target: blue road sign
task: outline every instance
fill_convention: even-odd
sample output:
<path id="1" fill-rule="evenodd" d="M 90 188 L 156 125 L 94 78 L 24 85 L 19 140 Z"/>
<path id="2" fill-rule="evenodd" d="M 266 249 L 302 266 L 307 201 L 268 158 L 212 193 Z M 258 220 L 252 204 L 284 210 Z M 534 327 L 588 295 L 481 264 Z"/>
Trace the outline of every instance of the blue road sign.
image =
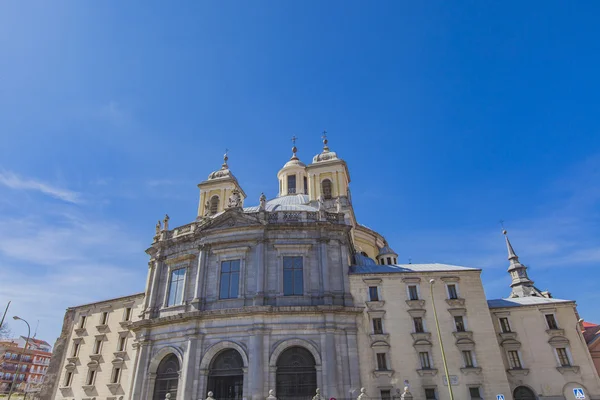
<path id="1" fill-rule="evenodd" d="M 502 394 L 498 394 L 497 396 L 497 400 L 505 400 L 505 396 Z"/>
<path id="2" fill-rule="evenodd" d="M 582 388 L 574 388 L 573 391 L 576 400 L 585 400 L 586 397 Z"/>

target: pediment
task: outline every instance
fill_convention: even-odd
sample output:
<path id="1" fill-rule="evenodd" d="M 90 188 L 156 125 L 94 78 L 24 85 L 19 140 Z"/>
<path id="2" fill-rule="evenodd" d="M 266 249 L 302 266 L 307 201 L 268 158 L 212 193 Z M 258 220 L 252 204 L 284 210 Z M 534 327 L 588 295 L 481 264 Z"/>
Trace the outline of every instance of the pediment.
<path id="1" fill-rule="evenodd" d="M 263 226 L 267 222 L 261 221 L 254 216 L 247 215 L 241 211 L 238 207 L 237 209 L 229 209 L 215 217 L 203 226 L 201 230 L 209 230 L 226 229 L 251 226 Z"/>

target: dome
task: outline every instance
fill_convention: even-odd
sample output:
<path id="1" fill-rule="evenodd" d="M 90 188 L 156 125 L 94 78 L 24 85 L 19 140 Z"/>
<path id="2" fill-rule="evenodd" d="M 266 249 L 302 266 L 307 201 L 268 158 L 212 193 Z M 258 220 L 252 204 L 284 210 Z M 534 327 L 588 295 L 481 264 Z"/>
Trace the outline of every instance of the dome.
<path id="1" fill-rule="evenodd" d="M 283 167 L 283 169 L 294 166 L 301 167 L 305 167 L 307 166 L 296 157 L 289 160 Z"/>
<path id="2" fill-rule="evenodd" d="M 315 207 L 309 205 L 309 195 L 297 194 L 295 195 L 289 195 L 275 198 L 270 200 L 265 203 L 265 210 L 270 212 L 277 211 L 306 211 L 315 212 L 319 210 Z M 253 207 L 248 207 L 244 208 L 244 212 L 259 212 L 259 206 L 255 206 Z"/>
<path id="3" fill-rule="evenodd" d="M 323 162 L 328 161 L 335 160 L 339 160 L 336 153 L 331 151 L 330 150 L 328 146 L 328 140 L 326 135 L 326 131 L 324 131 L 322 136 L 323 140 L 323 149 L 322 153 L 318 154 L 313 157 L 313 163 Z"/>
<path id="4" fill-rule="evenodd" d="M 378 256 L 389 255 L 396 255 L 397 257 L 397 253 L 386 243 L 380 250 Z"/>
<path id="5" fill-rule="evenodd" d="M 229 169 L 228 166 L 227 162 L 228 160 L 228 156 L 226 152 L 223 159 L 224 161 L 222 165 L 220 170 L 215 171 L 210 174 L 209 173 L 208 180 L 210 180 L 224 178 L 229 178 L 233 177 L 233 175 Z"/>

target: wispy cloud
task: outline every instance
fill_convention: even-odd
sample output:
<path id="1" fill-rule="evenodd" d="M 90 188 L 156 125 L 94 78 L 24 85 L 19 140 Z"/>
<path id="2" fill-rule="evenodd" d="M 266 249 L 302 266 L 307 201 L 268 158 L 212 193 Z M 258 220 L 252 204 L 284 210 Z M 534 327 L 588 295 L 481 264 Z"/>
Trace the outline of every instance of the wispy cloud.
<path id="1" fill-rule="evenodd" d="M 10 171 L 0 171 L 0 185 L 17 190 L 24 190 L 37 191 L 57 199 L 76 204 L 81 202 L 81 197 L 80 193 L 65 189 L 53 186 L 53 185 L 33 179 L 29 179 L 20 177 L 16 174 Z"/>

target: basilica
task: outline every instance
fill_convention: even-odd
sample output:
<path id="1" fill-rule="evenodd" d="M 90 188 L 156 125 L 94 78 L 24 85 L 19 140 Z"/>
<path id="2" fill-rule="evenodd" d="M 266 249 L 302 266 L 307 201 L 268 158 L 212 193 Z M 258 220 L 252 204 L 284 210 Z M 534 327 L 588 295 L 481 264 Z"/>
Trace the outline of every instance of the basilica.
<path id="1" fill-rule="evenodd" d="M 508 256 L 507 299 L 486 299 L 481 280 L 482 269 L 444 264 L 399 264 L 393 246 L 380 234 L 359 223 L 351 201 L 349 165 L 332 150 L 324 138 L 322 150 L 307 164 L 301 161 L 294 146 L 291 157 L 277 173 L 278 196 L 269 200 L 264 195 L 248 206 L 246 194 L 230 168 L 226 154 L 222 166 L 200 183 L 197 218 L 184 226 L 170 227 L 168 216 L 158 222 L 147 253 L 149 258 L 145 292 L 68 308 L 41 400 L 204 400 L 259 400 L 276 397 L 281 400 L 356 399 L 364 388 L 363 397 L 387 400 L 398 397 L 406 389 L 415 400 L 450 399 L 512 399 L 517 400 L 600 399 L 600 381 L 582 336 L 575 301 L 556 299 L 536 288 L 504 232 Z"/>

